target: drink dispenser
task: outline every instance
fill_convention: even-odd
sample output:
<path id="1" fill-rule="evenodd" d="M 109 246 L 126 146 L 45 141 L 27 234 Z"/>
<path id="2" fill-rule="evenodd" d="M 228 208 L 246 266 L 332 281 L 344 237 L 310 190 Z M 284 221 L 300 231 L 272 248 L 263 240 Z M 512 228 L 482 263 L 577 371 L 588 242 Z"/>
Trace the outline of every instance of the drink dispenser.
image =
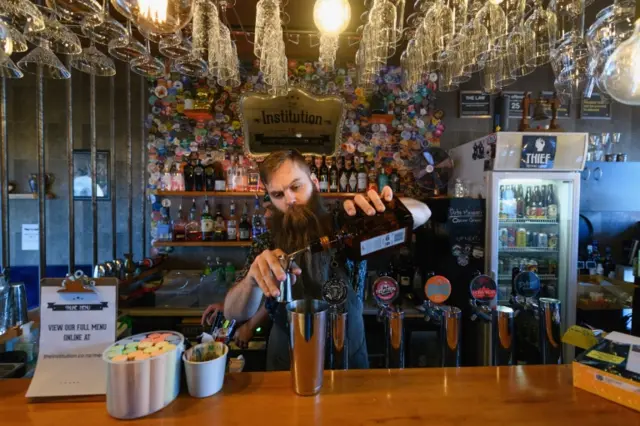
<path id="1" fill-rule="evenodd" d="M 513 271 L 512 290 L 512 305 L 516 311 L 532 311 L 537 322 L 537 344 L 540 354 L 539 361 L 543 364 L 558 364 L 562 363 L 561 321 L 561 304 L 560 300 L 551 298 L 537 298 L 541 287 L 539 278 L 536 273 L 530 271 L 522 272 L 516 267 Z"/>
<path id="2" fill-rule="evenodd" d="M 325 283 L 322 288 L 322 296 L 325 302 L 329 304 L 328 332 L 327 359 L 328 368 L 335 370 L 344 370 L 348 369 L 348 352 L 347 327 L 347 313 L 344 309 L 344 304 L 347 298 L 347 285 L 343 280 L 336 278 L 332 278 Z"/>
<path id="3" fill-rule="evenodd" d="M 475 322 L 477 334 L 477 351 L 479 355 L 478 364 L 486 366 L 510 365 L 514 364 L 514 311 L 511 307 L 499 305 L 492 309 L 491 302 L 495 299 L 497 288 L 495 281 L 486 275 L 478 274 L 470 283 L 471 304 L 472 310 L 471 320 Z"/>
<path id="4" fill-rule="evenodd" d="M 451 293 L 451 285 L 448 279 L 443 276 L 435 275 L 428 279 L 424 288 L 426 299 L 424 303 L 425 317 L 425 321 L 431 321 L 439 325 L 439 339 L 441 358 L 441 365 L 444 367 L 456 367 L 460 366 L 461 356 L 461 329 L 462 313 L 459 308 L 451 306 L 442 305 L 449 297 Z"/>
<path id="5" fill-rule="evenodd" d="M 400 307 L 393 304 L 399 294 L 399 287 L 396 280 L 387 276 L 381 276 L 373 283 L 372 292 L 379 306 L 378 319 L 384 322 L 385 342 L 385 368 L 404 368 L 405 363 L 404 356 L 404 312 Z"/>

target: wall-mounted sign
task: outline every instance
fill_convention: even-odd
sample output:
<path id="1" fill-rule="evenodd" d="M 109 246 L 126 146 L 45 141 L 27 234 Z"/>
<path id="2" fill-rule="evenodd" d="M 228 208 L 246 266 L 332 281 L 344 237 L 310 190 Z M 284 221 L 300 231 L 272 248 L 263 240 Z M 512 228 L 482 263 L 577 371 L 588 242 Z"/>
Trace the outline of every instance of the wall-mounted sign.
<path id="1" fill-rule="evenodd" d="M 580 119 L 611 119 L 611 101 L 608 99 L 604 99 L 600 93 L 594 91 L 590 98 L 581 98 Z"/>
<path id="2" fill-rule="evenodd" d="M 508 92 L 503 92 L 505 96 L 509 96 L 509 118 L 522 118 L 522 113 L 524 108 L 524 104 L 525 92 L 516 92 L 510 91 Z"/>
<path id="3" fill-rule="evenodd" d="M 522 140 L 522 146 L 520 168 L 529 169 L 549 169 L 553 168 L 555 157 L 557 141 L 557 136 L 537 135 L 523 135 Z"/>
<path id="4" fill-rule="evenodd" d="M 487 94 L 484 94 L 479 91 L 460 91 L 459 106 L 459 117 L 464 118 L 491 118 L 491 96 Z"/>
<path id="5" fill-rule="evenodd" d="M 552 110 L 550 102 L 552 100 L 554 92 L 552 91 L 542 91 L 539 96 L 543 99 L 543 104 L 545 113 L 550 117 L 552 117 Z M 570 98 L 569 100 L 561 101 L 558 107 L 557 114 L 558 119 L 566 118 L 570 118 L 571 103 Z M 532 102 L 530 104 L 530 116 L 533 116 L 533 112 L 535 107 L 535 102 L 532 98 Z"/>
<path id="6" fill-rule="evenodd" d="M 297 88 L 293 88 L 284 96 L 273 96 L 253 93 L 244 95 L 240 101 L 240 116 L 243 122 L 245 142 L 245 150 L 250 154 L 257 157 L 267 156 L 272 151 L 283 149 L 296 149 L 304 154 L 333 155 L 341 141 L 341 132 L 345 115 L 345 103 L 343 98 L 334 96 L 317 97 Z"/>

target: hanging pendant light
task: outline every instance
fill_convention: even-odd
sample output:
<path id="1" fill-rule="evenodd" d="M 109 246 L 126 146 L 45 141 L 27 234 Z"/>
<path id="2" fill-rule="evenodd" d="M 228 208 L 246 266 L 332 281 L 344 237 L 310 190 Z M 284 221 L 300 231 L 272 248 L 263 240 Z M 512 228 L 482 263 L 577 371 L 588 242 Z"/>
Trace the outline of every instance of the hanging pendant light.
<path id="1" fill-rule="evenodd" d="M 316 0 L 313 11 L 313 19 L 316 26 L 321 34 L 336 36 L 343 32 L 348 27 L 351 16 L 351 8 L 348 0 Z"/>
<path id="2" fill-rule="evenodd" d="M 193 14 L 193 0 L 111 0 L 111 3 L 117 11 L 130 20 L 139 28 L 157 34 L 172 34 L 186 26 L 191 19 Z"/>

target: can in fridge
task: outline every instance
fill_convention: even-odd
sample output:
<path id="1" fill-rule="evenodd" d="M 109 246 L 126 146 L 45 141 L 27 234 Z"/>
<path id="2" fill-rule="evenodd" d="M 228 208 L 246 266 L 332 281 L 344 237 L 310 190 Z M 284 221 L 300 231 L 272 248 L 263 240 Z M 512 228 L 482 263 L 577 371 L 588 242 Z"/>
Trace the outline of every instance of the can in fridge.
<path id="1" fill-rule="evenodd" d="M 550 233 L 548 239 L 548 248 L 550 249 L 554 249 L 554 250 L 558 248 L 558 235 L 553 233 Z"/>
<path id="2" fill-rule="evenodd" d="M 516 231 L 514 227 L 509 227 L 507 228 L 508 232 L 508 247 L 512 248 L 516 246 Z"/>
<path id="3" fill-rule="evenodd" d="M 529 247 L 537 247 L 538 245 L 538 233 L 536 232 L 532 232 L 532 237 L 531 241 L 529 245 Z"/>
<path id="4" fill-rule="evenodd" d="M 548 248 L 548 237 L 546 233 L 542 233 L 542 232 L 538 234 L 538 247 L 543 248 Z"/>
<path id="5" fill-rule="evenodd" d="M 504 248 L 508 247 L 508 232 L 507 228 L 500 228 L 499 231 L 499 247 Z"/>
<path id="6" fill-rule="evenodd" d="M 527 237 L 526 235 L 527 233 L 525 228 L 520 228 L 517 230 L 516 239 L 516 246 L 520 248 L 523 248 L 527 246 Z"/>
<path id="7" fill-rule="evenodd" d="M 526 247 L 530 247 L 532 242 L 532 233 L 529 231 L 527 231 L 526 234 Z"/>

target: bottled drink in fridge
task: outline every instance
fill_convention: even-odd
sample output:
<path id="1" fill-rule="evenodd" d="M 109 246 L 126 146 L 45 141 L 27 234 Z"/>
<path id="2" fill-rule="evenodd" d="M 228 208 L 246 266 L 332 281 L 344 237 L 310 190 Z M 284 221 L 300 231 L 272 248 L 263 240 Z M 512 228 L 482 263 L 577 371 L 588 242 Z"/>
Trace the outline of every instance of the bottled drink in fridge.
<path id="1" fill-rule="evenodd" d="M 535 209 L 534 203 L 533 196 L 531 192 L 531 187 L 527 187 L 525 197 L 525 216 L 529 219 L 534 218 L 535 214 L 534 208 Z"/>
<path id="2" fill-rule="evenodd" d="M 505 194 L 505 189 L 503 185 L 500 185 L 499 190 L 499 219 L 506 219 L 507 217 L 506 211 Z"/>
<path id="3" fill-rule="evenodd" d="M 547 193 L 547 215 L 549 220 L 554 220 L 554 221 L 558 219 L 558 208 L 556 196 L 554 192 L 554 185 L 549 183 Z"/>
<path id="4" fill-rule="evenodd" d="M 525 217 L 525 203 L 524 198 L 523 187 L 522 185 L 518 185 L 517 189 L 516 204 L 516 215 L 518 219 L 521 219 Z"/>

